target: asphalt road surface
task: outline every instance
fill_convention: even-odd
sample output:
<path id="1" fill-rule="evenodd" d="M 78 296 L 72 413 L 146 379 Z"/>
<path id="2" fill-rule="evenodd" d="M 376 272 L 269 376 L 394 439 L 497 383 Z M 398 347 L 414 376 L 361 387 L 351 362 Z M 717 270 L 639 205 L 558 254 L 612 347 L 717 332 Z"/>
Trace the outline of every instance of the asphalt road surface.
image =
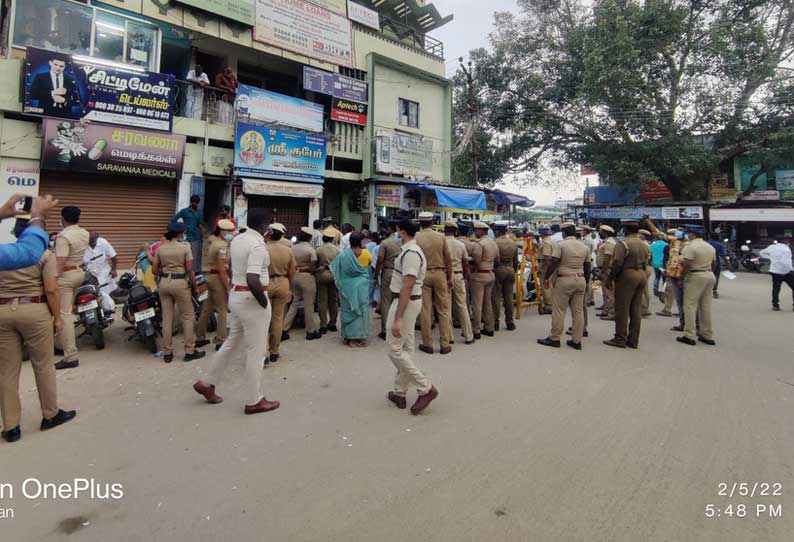
<path id="1" fill-rule="evenodd" d="M 551 318 L 527 310 L 514 332 L 503 331 L 472 346 L 457 343 L 451 356 L 416 354 L 441 394 L 421 417 L 394 408 L 385 398 L 394 372 L 377 337 L 369 348 L 350 351 L 334 334 L 308 343 L 296 329 L 282 348 L 283 360 L 265 371 L 267 397 L 283 402 L 276 413 L 243 416 L 240 365 L 218 390 L 226 402 L 209 406 L 190 387 L 213 356 L 197 362 L 166 365 L 126 338 L 119 323 L 109 331 L 107 348 L 100 353 L 82 339 L 79 369 L 57 372 L 61 407 L 79 409 L 77 420 L 47 433 L 38 432 L 40 414 L 30 367 L 23 367 L 23 440 L 14 444 L 0 443 L 0 515 L 15 517 L 0 520 L 0 540 L 11 542 L 58 540 L 113 541 L 469 541 L 784 542 L 794 537 L 794 493 L 792 407 L 794 403 L 794 320 L 790 290 L 783 291 L 782 312 L 770 312 L 770 277 L 741 273 L 735 281 L 722 280 L 722 297 L 714 302 L 716 347 L 682 345 L 674 341 L 673 319 L 655 316 L 644 321 L 640 350 L 615 350 L 600 343 L 611 336 L 611 323 L 594 319 L 583 351 L 539 347 L 534 340 L 547 334 Z M 122 499 L 26 499 L 21 484 L 28 478 L 55 484 L 83 478 L 123 487 Z"/>

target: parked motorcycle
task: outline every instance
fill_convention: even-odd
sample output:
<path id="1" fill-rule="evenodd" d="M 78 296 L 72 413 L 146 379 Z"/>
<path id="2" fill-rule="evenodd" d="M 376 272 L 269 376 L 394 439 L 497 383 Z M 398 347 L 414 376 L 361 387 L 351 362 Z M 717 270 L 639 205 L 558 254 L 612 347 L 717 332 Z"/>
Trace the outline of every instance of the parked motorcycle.
<path id="1" fill-rule="evenodd" d="M 735 272 L 739 269 L 741 257 L 740 258 L 741 254 L 737 254 L 736 250 L 729 248 L 730 243 L 730 239 L 725 239 L 724 242 L 726 249 L 726 257 L 725 268 L 729 269 L 730 271 Z"/>
<path id="2" fill-rule="evenodd" d="M 122 311 L 122 318 L 131 325 L 127 330 L 134 330 L 135 334 L 130 336 L 128 340 L 136 338 L 143 342 L 152 354 L 158 351 L 156 339 L 157 334 L 162 335 L 162 316 L 159 295 L 148 288 L 137 278 L 137 268 L 142 260 L 138 259 L 131 269 L 123 274 L 119 280 L 119 286 L 128 292 Z"/>
<path id="3" fill-rule="evenodd" d="M 92 274 L 86 271 L 84 281 L 76 290 L 73 312 L 78 316 L 76 325 L 84 327 L 80 337 L 87 334 L 91 336 L 97 349 L 102 350 L 105 345 L 103 330 L 113 322 L 115 307 L 111 299 L 100 292 L 102 286 Z"/>
<path id="4" fill-rule="evenodd" d="M 196 287 L 192 292 L 192 301 L 197 321 L 199 318 L 203 304 L 209 297 L 209 291 L 206 279 L 201 273 L 196 276 Z M 215 313 L 213 312 L 210 316 L 207 327 L 208 331 L 213 332 L 217 329 L 217 322 Z"/>
<path id="5" fill-rule="evenodd" d="M 741 264 L 746 270 L 759 273 L 762 272 L 762 268 L 767 262 L 752 250 L 750 243 L 750 239 L 744 244 L 740 248 L 742 255 L 741 260 Z"/>

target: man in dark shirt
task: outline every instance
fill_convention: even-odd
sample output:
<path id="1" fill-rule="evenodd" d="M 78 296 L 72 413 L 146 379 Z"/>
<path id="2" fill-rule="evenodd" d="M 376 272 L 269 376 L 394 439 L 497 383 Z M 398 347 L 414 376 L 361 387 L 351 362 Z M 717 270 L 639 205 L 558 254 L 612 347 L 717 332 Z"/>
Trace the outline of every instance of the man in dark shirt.
<path id="1" fill-rule="evenodd" d="M 189 207 L 184 208 L 177 213 L 173 219 L 173 223 L 181 220 L 185 224 L 187 241 L 190 243 L 194 266 L 194 272 L 201 273 L 202 243 L 203 239 L 201 215 L 198 209 L 201 198 L 197 195 L 192 195 L 190 199 L 190 203 Z"/>
<path id="2" fill-rule="evenodd" d="M 719 282 L 721 271 L 722 260 L 726 257 L 726 251 L 723 243 L 719 241 L 719 235 L 715 232 L 710 234 L 709 244 L 715 249 L 716 255 L 716 269 L 714 270 L 715 282 L 713 289 L 713 298 L 719 298 L 718 289 Z"/>

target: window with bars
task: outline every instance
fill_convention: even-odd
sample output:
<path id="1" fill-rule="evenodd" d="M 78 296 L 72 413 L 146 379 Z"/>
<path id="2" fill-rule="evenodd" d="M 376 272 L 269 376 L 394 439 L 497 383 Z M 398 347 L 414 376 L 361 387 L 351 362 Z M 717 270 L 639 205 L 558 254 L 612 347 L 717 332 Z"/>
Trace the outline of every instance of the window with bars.
<path id="1" fill-rule="evenodd" d="M 399 98 L 398 110 L 398 123 L 402 126 L 419 129 L 420 125 L 420 104 L 410 100 Z"/>

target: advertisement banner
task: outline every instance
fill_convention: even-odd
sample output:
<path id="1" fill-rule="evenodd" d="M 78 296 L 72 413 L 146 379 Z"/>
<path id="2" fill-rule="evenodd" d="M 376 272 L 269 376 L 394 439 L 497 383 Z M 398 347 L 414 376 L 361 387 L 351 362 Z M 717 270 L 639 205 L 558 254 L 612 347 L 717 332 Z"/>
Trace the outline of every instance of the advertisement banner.
<path id="1" fill-rule="evenodd" d="M 779 191 L 775 190 L 755 190 L 741 199 L 749 201 L 776 201 L 780 200 L 780 195 Z"/>
<path id="2" fill-rule="evenodd" d="M 593 208 L 586 210 L 590 219 L 641 219 L 646 215 L 655 220 L 686 220 L 701 221 L 703 218 L 703 208 L 699 206 L 671 207 L 623 207 L 601 208 Z"/>
<path id="3" fill-rule="evenodd" d="M 351 0 L 347 0 L 348 14 L 349 19 L 376 30 L 380 30 L 380 24 L 379 13 L 376 11 L 366 7 Z"/>
<path id="4" fill-rule="evenodd" d="M 352 23 L 345 17 L 304 0 L 257 0 L 256 9 L 256 20 L 254 30 L 254 40 L 333 64 L 347 66 L 352 66 Z"/>
<path id="5" fill-rule="evenodd" d="M 698 221 L 703 219 L 703 208 L 698 206 L 690 206 L 686 207 L 662 207 L 662 219 L 667 220 L 696 220 Z"/>
<path id="6" fill-rule="evenodd" d="M 344 15 L 345 13 L 345 0 L 308 0 L 312 3 L 331 11 Z"/>
<path id="7" fill-rule="evenodd" d="M 794 200 L 794 170 L 778 170 L 776 173 L 776 186 L 782 200 Z"/>
<path id="8" fill-rule="evenodd" d="M 80 120 L 166 131 L 171 131 L 174 111 L 175 93 L 175 84 L 173 76 L 140 70 L 126 69 L 105 66 L 100 63 L 92 63 L 90 59 L 28 47 L 25 68 L 23 113 L 74 120 Z"/>
<path id="9" fill-rule="evenodd" d="M 378 172 L 390 174 L 398 174 L 423 178 L 432 178 L 433 154 L 433 142 L 429 139 L 425 140 L 418 136 L 400 133 L 389 130 L 379 129 L 376 135 L 377 139 L 376 146 L 376 168 Z"/>
<path id="10" fill-rule="evenodd" d="M 640 191 L 640 199 L 644 201 L 660 200 L 665 199 L 672 199 L 673 197 L 672 193 L 664 183 L 658 180 L 653 180 L 644 184 Z"/>
<path id="11" fill-rule="evenodd" d="M 381 184 L 376 185 L 374 205 L 377 207 L 403 208 L 403 186 L 398 184 Z"/>
<path id="12" fill-rule="evenodd" d="M 182 135 L 161 133 L 135 129 L 94 124 L 84 124 L 55 119 L 45 119 L 43 126 L 43 142 L 41 166 L 43 170 L 53 170 L 96 173 L 163 179 L 175 179 L 180 178 L 186 138 Z"/>
<path id="13" fill-rule="evenodd" d="M 723 174 L 721 175 L 713 175 L 710 182 L 710 200 L 717 202 L 732 202 L 736 200 L 736 191 L 735 187 L 731 186 L 727 175 Z"/>
<path id="14" fill-rule="evenodd" d="M 368 115 L 368 105 L 363 103 L 354 102 L 340 98 L 334 98 L 332 105 L 332 112 L 331 117 L 333 120 L 362 126 L 366 126 Z"/>
<path id="15" fill-rule="evenodd" d="M 314 132 L 323 132 L 323 116 L 324 110 L 323 105 L 245 85 L 239 84 L 236 103 L 238 115 L 259 121 L 273 123 Z"/>
<path id="16" fill-rule="evenodd" d="M 325 136 L 282 130 L 238 122 L 236 131 L 234 168 L 237 174 L 243 176 L 284 179 L 320 183 L 324 181 L 326 150 Z"/>
<path id="17" fill-rule="evenodd" d="M 176 0 L 178 3 L 198 8 L 210 13 L 242 23 L 248 26 L 253 26 L 255 21 L 254 0 Z"/>
<path id="18" fill-rule="evenodd" d="M 5 157 L 0 160 L 0 202 L 4 203 L 16 194 L 21 194 L 33 196 L 38 196 L 40 173 L 40 166 L 38 160 Z M 16 219 L 10 218 L 0 221 L 0 243 L 14 242 L 13 230 Z"/>

